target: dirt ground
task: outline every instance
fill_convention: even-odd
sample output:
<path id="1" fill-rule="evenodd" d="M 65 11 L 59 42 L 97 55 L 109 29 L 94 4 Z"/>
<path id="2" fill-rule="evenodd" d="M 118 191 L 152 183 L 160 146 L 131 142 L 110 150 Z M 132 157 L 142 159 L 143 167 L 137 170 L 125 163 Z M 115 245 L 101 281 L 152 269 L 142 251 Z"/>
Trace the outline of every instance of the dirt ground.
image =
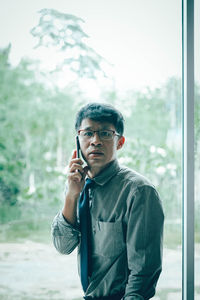
<path id="1" fill-rule="evenodd" d="M 59 254 L 55 249 L 52 244 L 37 243 L 32 241 L 27 241 L 23 243 L 0 243 L 0 300 L 58 300 L 81 300 L 83 295 L 77 270 L 76 259 L 76 250 L 68 256 Z M 181 270 L 182 266 L 181 259 L 181 249 L 172 250 L 164 249 L 163 270 L 159 281 L 156 296 L 151 300 L 177 300 L 181 299 L 181 283 L 182 285 Z M 200 266 L 200 255 L 196 260 L 196 271 Z M 199 277 L 199 271 L 197 276 Z"/>
<path id="2" fill-rule="evenodd" d="M 26 241 L 25 243 L 4 243 L 0 244 L 0 300 L 28 300 L 37 299 L 41 300 L 45 299 L 68 300 L 82 299 L 82 290 L 80 284 L 76 266 L 76 251 L 68 256 L 59 254 L 52 245 L 38 243 L 30 241 Z"/>

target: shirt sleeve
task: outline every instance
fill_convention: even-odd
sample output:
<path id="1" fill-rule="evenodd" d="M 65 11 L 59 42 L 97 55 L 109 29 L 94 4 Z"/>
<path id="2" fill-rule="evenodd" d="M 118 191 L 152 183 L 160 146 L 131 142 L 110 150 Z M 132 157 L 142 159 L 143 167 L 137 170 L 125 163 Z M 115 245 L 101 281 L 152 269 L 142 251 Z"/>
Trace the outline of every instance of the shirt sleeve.
<path id="1" fill-rule="evenodd" d="M 79 243 L 80 237 L 80 231 L 72 226 L 73 225 L 69 224 L 62 214 L 62 212 L 59 212 L 55 217 L 52 224 L 51 231 L 52 235 L 53 243 L 56 249 L 62 254 L 70 254 L 76 247 Z"/>
<path id="2" fill-rule="evenodd" d="M 163 228 L 164 216 L 161 202 L 157 192 L 152 186 L 143 186 L 138 188 L 133 198 L 132 205 L 127 226 L 127 254 L 129 273 L 128 281 L 126 287 L 124 299 L 127 300 L 143 300 L 150 299 L 155 293 L 156 285 L 162 269 Z"/>

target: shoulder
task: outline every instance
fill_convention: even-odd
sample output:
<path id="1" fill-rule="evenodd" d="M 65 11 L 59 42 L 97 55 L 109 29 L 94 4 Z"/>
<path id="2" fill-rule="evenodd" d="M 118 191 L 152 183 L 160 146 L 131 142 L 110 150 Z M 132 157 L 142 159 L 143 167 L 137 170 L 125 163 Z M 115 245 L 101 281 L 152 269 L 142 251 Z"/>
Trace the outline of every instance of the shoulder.
<path id="1" fill-rule="evenodd" d="M 153 196 L 159 199 L 159 195 L 154 185 L 148 178 L 141 174 L 136 171 L 124 166 L 120 166 L 120 168 L 117 174 L 117 181 L 119 182 L 119 186 L 131 196 L 131 195 L 135 197 L 141 197 L 143 194 L 146 198 L 147 197 L 151 195 L 151 197 Z"/>
<path id="2" fill-rule="evenodd" d="M 148 178 L 147 178 L 143 175 L 129 168 L 122 166 L 121 165 L 118 175 L 120 179 L 123 183 L 124 181 L 123 186 L 127 187 L 125 189 L 128 193 L 130 197 L 127 198 L 127 201 L 130 202 L 130 205 L 134 203 L 134 207 L 138 205 L 144 204 L 146 206 L 144 207 L 149 207 L 149 209 L 162 210 L 162 205 L 160 197 L 158 192 L 155 187 Z"/>
<path id="3" fill-rule="evenodd" d="M 137 172 L 136 171 L 124 166 L 120 166 L 120 168 L 117 174 L 117 175 L 120 179 L 121 180 L 125 183 L 125 182 L 130 185 L 132 185 L 138 188 L 141 187 L 145 187 L 143 186 L 155 188 L 154 186 L 148 178 L 141 174 Z"/>

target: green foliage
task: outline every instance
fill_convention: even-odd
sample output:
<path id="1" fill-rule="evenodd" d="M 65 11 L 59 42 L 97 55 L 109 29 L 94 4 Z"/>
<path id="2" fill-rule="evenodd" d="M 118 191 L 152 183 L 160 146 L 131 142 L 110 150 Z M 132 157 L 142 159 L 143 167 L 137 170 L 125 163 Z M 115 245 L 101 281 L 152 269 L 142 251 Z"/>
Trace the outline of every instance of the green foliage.
<path id="1" fill-rule="evenodd" d="M 102 70 L 102 64 L 105 60 L 90 47 L 86 44 L 85 39 L 89 37 L 82 29 L 81 25 L 84 21 L 82 19 L 70 14 L 61 13 L 53 9 L 42 9 L 40 12 L 40 17 L 38 25 L 31 30 L 31 34 L 38 40 L 36 48 L 41 46 L 46 47 L 49 49 L 53 48 L 58 53 L 62 54 L 61 62 L 57 63 L 57 65 L 54 71 L 61 71 L 66 67 L 68 68 L 80 77 L 96 78 L 98 73 L 105 75 Z"/>
<path id="2" fill-rule="evenodd" d="M 54 207 L 61 204 L 64 183 L 66 179 L 64 169 L 75 144 L 73 127 L 75 113 L 77 109 L 77 105 L 85 101 L 75 85 L 60 91 L 53 83 L 51 75 L 39 71 L 39 63 L 25 58 L 14 68 L 9 63 L 9 57 L 11 45 L 6 48 L 0 50 L 0 121 L 1 125 L 0 142 L 0 223 L 23 218 L 27 215 L 40 213 L 44 210 L 47 215 L 54 211 Z M 55 68 L 57 72 L 66 65 L 79 76 L 95 77 L 97 72 L 101 72 L 101 64 L 104 60 L 91 48 L 84 41 L 87 36 L 81 28 L 81 19 L 69 14 L 63 14 L 51 9 L 44 9 L 40 11 L 41 17 L 37 26 L 33 28 L 31 34 L 39 40 L 37 47 L 53 47 L 64 55 L 62 62 Z M 15 214 L 12 205 L 15 209 Z"/>
<path id="3" fill-rule="evenodd" d="M 14 204 L 18 201 L 27 198 L 21 196 L 26 194 L 28 195 L 35 191 L 35 186 L 38 186 L 37 192 L 39 199 L 44 196 L 54 202 L 54 197 L 46 192 L 49 186 L 54 186 L 55 182 L 55 176 L 62 175 L 63 161 L 69 156 L 73 143 L 73 118 L 75 113 L 76 107 L 74 103 L 74 96 L 66 92 L 64 93 L 53 87 L 51 90 L 47 90 L 45 86 L 36 79 L 36 75 L 32 69 L 34 64 L 23 60 L 15 69 L 9 65 L 8 59 L 10 47 L 0 52 L 0 60 L 5 62 L 0 66 L 0 86 L 1 90 L 0 113 L 1 128 L 0 139 L 0 203 Z M 32 180 L 32 190 L 30 190 L 31 185 L 30 180 Z"/>
<path id="4" fill-rule="evenodd" d="M 147 95 L 139 93 L 136 96 L 136 103 L 131 107 L 131 111 L 130 115 L 127 120 L 127 134 L 132 135 L 137 138 L 141 138 L 150 142 L 157 145 L 163 144 L 166 140 L 167 136 L 167 132 L 166 128 L 168 128 L 170 121 L 167 113 L 167 109 L 165 100 L 161 95 L 161 90 L 155 90 L 154 92 L 150 91 Z"/>
<path id="5" fill-rule="evenodd" d="M 47 231 L 46 224 L 50 225 L 53 216 L 62 205 L 64 184 L 66 179 L 66 172 L 65 167 L 75 145 L 74 119 L 77 109 L 86 102 L 79 89 L 75 85 L 61 90 L 53 84 L 49 85 L 48 77 L 37 69 L 37 62 L 29 60 L 22 60 L 17 67 L 12 67 L 9 62 L 10 45 L 0 51 L 0 124 L 1 128 L 0 135 L 0 222 L 4 224 L 5 232 L 9 233 L 9 237 L 27 236 L 29 231 L 33 235 L 39 230 Z M 120 162 L 134 169 L 149 178 L 159 191 L 164 207 L 166 219 L 166 236 L 169 244 L 173 244 L 174 240 L 180 240 L 181 194 L 181 144 L 177 137 L 180 137 L 181 117 L 180 109 L 181 103 L 181 81 L 172 77 L 165 85 L 158 89 L 152 90 L 148 89 L 144 92 L 129 91 L 122 98 L 114 89 L 109 93 L 104 93 L 104 100 L 113 104 L 123 112 L 126 120 L 125 125 L 126 144 L 123 150 L 119 151 Z M 196 103 L 195 118 L 196 154 L 199 148 L 200 114 L 198 101 L 200 92 L 197 85 L 195 99 Z M 197 217 L 195 225 L 199 229 L 199 222 Z M 199 163 L 195 169 L 199 175 Z M 18 228 L 18 234 L 14 234 L 16 228 Z M 173 229 L 174 235 L 169 235 Z"/>
<path id="6" fill-rule="evenodd" d="M 120 161 L 131 168 L 139 172 L 149 178 L 158 189 L 163 203 L 166 219 L 180 222 L 181 214 L 181 136 L 181 80 L 174 78 L 170 78 L 161 88 L 157 88 L 153 90 L 147 89 L 143 92 L 130 91 L 122 97 L 118 95 L 115 91 L 105 94 L 107 101 L 112 103 L 126 115 L 125 122 L 125 131 L 126 141 L 125 146 L 119 154 Z"/>
<path id="7" fill-rule="evenodd" d="M 20 140 L 23 139 L 22 134 L 18 125 L 19 119 L 18 112 L 19 106 L 15 95 L 19 94 L 18 98 L 21 98 L 21 93 L 25 92 L 21 84 L 16 77 L 16 71 L 17 70 L 13 71 L 8 62 L 8 58 L 10 50 L 10 46 L 0 52 L 0 60 L 2 63 L 0 66 L 0 88 L 1 92 L 0 99 L 0 119 L 1 123 L 0 142 L 0 203 L 7 201 L 11 204 L 15 203 L 20 190 L 21 183 L 20 182 L 20 175 L 22 171 L 24 165 L 22 152 L 20 148 Z"/>
<path id="8" fill-rule="evenodd" d="M 125 145 L 124 150 L 120 152 L 119 156 L 120 162 L 139 172 L 149 179 L 156 187 L 158 190 L 164 207 L 165 215 L 167 219 L 174 219 L 180 218 L 181 212 L 181 157 L 180 153 L 174 151 L 165 145 L 164 147 L 157 147 L 153 145 L 149 141 L 142 138 L 140 139 L 136 139 L 129 137 Z"/>

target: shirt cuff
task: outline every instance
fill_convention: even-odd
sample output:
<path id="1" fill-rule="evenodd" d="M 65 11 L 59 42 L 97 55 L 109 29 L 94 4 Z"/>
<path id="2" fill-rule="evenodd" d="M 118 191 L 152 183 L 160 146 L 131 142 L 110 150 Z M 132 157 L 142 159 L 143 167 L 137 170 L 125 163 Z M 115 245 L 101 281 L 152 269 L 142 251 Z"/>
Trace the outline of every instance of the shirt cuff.
<path id="1" fill-rule="evenodd" d="M 61 210 L 55 217 L 53 221 L 52 227 L 55 228 L 55 227 L 59 227 L 59 228 L 62 233 L 66 230 L 71 232 L 72 233 L 76 234 L 76 232 L 79 236 L 80 232 L 78 229 L 78 226 L 74 226 L 69 223 L 63 215 Z"/>

